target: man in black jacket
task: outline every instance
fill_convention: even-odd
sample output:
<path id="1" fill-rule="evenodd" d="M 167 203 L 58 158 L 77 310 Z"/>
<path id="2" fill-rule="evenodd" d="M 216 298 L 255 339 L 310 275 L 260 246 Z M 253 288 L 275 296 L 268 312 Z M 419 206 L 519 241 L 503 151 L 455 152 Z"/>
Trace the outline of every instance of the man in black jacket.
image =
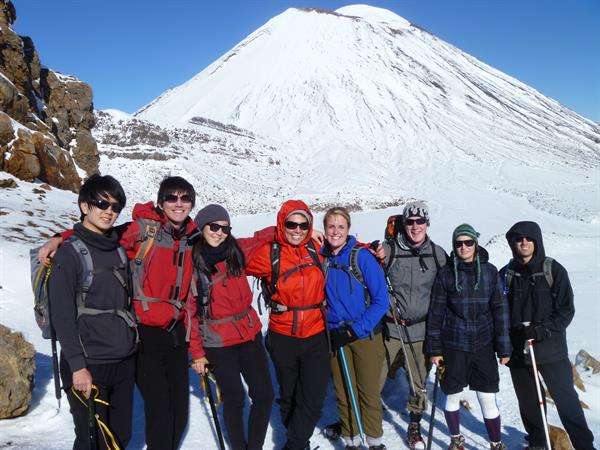
<path id="1" fill-rule="evenodd" d="M 505 235 L 515 258 L 500 272 L 510 304 L 510 332 L 513 350 L 509 365 L 513 383 L 518 400 L 521 417 L 528 436 L 530 450 L 541 450 L 545 448 L 545 436 L 540 407 L 537 400 L 534 376 L 530 356 L 524 352 L 526 342 L 532 339 L 538 369 L 556 405 L 559 416 L 576 450 L 593 450 L 593 436 L 587 425 L 573 382 L 572 368 L 568 356 L 566 329 L 574 315 L 573 293 L 566 269 L 556 261 L 546 257 L 540 227 L 536 222 L 522 221 L 512 226 Z"/>
<path id="2" fill-rule="evenodd" d="M 90 441 L 102 442 L 109 436 L 100 436 L 98 424 L 89 416 L 92 411 L 109 427 L 121 448 L 125 448 L 131 436 L 131 425 L 136 343 L 135 317 L 130 313 L 127 258 L 112 227 L 126 201 L 122 186 L 113 177 L 95 175 L 86 181 L 80 191 L 78 201 L 83 220 L 75 226 L 73 235 L 57 250 L 49 283 L 51 322 L 61 346 L 60 370 L 64 389 L 67 393 L 76 433 L 74 450 L 91 448 Z"/>

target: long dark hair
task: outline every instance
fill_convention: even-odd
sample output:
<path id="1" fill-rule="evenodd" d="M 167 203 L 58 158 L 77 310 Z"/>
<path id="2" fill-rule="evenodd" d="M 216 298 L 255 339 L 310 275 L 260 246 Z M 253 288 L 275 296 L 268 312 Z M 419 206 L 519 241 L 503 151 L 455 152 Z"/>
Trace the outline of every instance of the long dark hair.
<path id="1" fill-rule="evenodd" d="M 244 255 L 235 237 L 230 233 L 226 238 L 224 242 L 226 249 L 225 261 L 227 270 L 227 275 L 233 277 L 237 277 L 241 276 L 244 270 L 246 263 Z M 195 267 L 199 270 L 207 270 L 202 253 L 202 248 L 209 245 L 202 234 L 200 234 L 193 247 L 193 258 Z"/>

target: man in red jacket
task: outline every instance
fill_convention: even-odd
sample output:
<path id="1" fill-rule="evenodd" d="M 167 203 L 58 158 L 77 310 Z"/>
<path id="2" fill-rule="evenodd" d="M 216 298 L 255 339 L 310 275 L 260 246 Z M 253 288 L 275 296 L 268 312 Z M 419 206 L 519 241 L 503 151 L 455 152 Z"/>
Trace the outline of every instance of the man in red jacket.
<path id="1" fill-rule="evenodd" d="M 189 214 L 195 203 L 195 191 L 192 185 L 181 177 L 167 177 L 161 182 L 157 197 L 157 207 L 152 202 L 134 205 L 133 221 L 115 228 L 120 235 L 120 243 L 126 251 L 131 263 L 134 308 L 137 316 L 140 344 L 137 359 L 136 382 L 144 400 L 147 449 L 152 450 L 170 450 L 177 449 L 187 425 L 189 405 L 188 348 L 191 334 L 198 333 L 198 328 L 194 318 L 196 309 L 195 300 L 190 290 L 193 270 L 191 238 L 196 232 L 196 227 Z M 57 247 L 60 240 L 53 239 L 40 254 L 41 259 Z M 193 346 L 189 350 L 193 360 L 202 357 L 202 350 Z M 63 239 L 71 235 L 69 231 L 62 234 Z"/>

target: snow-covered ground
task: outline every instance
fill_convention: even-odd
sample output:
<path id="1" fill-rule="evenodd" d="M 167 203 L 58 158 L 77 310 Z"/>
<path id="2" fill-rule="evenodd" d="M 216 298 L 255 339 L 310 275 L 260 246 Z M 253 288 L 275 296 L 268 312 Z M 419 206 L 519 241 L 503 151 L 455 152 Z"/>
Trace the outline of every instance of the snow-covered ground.
<path id="1" fill-rule="evenodd" d="M 598 190 L 582 190 L 583 203 L 597 206 L 591 211 L 562 207 L 560 202 L 550 208 L 540 209 L 523 197 L 474 185 L 470 190 L 461 193 L 454 189 L 432 189 L 420 197 L 429 201 L 432 212 L 431 238 L 447 249 L 452 229 L 461 222 L 469 222 L 479 230 L 494 263 L 500 267 L 510 256 L 503 235 L 510 225 L 518 220 L 529 219 L 538 221 L 543 229 L 547 253 L 561 262 L 569 271 L 576 298 L 576 314 L 567 334 L 572 360 L 581 347 L 596 357 L 600 356 L 600 328 L 597 321 L 600 316 L 600 228 L 598 218 Z M 36 381 L 30 411 L 22 418 L 0 421 L 0 448 L 25 449 L 65 449 L 71 447 L 73 436 L 71 419 L 65 398 L 61 409 L 58 413 L 53 390 L 49 341 L 43 340 L 33 318 L 28 256 L 30 248 L 43 240 L 47 235 L 72 224 L 78 215 L 74 194 L 54 189 L 48 190 L 40 189 L 40 185 L 17 180 L 18 188 L 1 190 L 0 219 L 0 322 L 23 333 L 36 347 Z M 394 382 L 389 382 L 384 390 L 384 440 L 389 449 L 407 448 L 400 437 L 404 435 L 407 424 L 406 402 L 408 387 L 401 370 Z M 191 402 L 189 427 L 181 448 L 217 449 L 209 408 L 198 386 L 198 377 L 192 373 L 190 387 Z M 510 448 L 518 448 L 524 436 L 508 370 L 501 366 L 501 391 L 498 398 L 503 424 L 503 439 Z M 486 432 L 475 396 L 466 391 L 464 397 L 473 408 L 470 412 L 462 410 L 462 429 L 467 438 L 467 448 L 487 448 Z M 381 239 L 387 216 L 399 210 L 393 209 L 353 213 L 353 232 L 362 240 Z M 579 392 L 580 399 L 591 407 L 585 412 L 594 435 L 600 436 L 600 376 L 582 373 L 587 392 Z M 330 389 L 321 419 L 310 443 L 323 449 L 342 448 L 341 443 L 330 444 L 321 434 L 322 427 L 336 417 L 335 399 Z M 242 237 L 260 227 L 274 223 L 275 213 L 233 217 L 234 233 Z M 278 408 L 274 405 L 265 448 L 280 447 L 284 441 L 284 430 L 279 419 Z M 140 398 L 136 395 L 133 436 L 129 449 L 144 448 L 143 410 Z M 436 416 L 433 449 L 441 449 L 447 446 L 447 428 L 439 409 Z M 555 409 L 550 405 L 549 423 L 560 425 Z M 130 203 L 147 200 L 143 198 L 130 198 Z M 127 219 L 128 209 L 123 213 L 123 219 Z M 440 394 L 439 405 L 444 400 Z M 2 172 L 2 178 L 10 177 Z"/>

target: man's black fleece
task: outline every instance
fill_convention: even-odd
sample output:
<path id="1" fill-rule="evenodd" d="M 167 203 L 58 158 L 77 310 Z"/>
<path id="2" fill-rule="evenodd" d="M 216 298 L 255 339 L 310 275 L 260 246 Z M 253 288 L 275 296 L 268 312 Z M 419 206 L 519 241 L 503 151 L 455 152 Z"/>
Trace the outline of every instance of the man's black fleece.
<path id="1" fill-rule="evenodd" d="M 99 364 L 119 362 L 136 351 L 135 332 L 117 315 L 110 313 L 95 315 L 83 315 L 77 320 L 76 294 L 83 277 L 84 266 L 75 248 L 68 242 L 59 247 L 54 258 L 54 265 L 49 282 L 49 293 L 51 305 L 51 322 L 54 328 L 64 356 L 73 372 L 84 368 L 89 364 Z M 104 310 L 109 309 L 129 309 L 127 292 L 111 271 L 101 271 L 94 275 L 86 300 L 86 307 Z M 77 223 L 74 228 L 74 235 L 85 243 L 90 252 L 95 270 L 115 266 L 123 266 L 117 250 L 119 246 L 117 233 L 112 230 L 106 235 L 95 233 L 85 228 L 82 223 Z M 125 267 L 119 270 L 122 276 L 126 280 Z"/>

